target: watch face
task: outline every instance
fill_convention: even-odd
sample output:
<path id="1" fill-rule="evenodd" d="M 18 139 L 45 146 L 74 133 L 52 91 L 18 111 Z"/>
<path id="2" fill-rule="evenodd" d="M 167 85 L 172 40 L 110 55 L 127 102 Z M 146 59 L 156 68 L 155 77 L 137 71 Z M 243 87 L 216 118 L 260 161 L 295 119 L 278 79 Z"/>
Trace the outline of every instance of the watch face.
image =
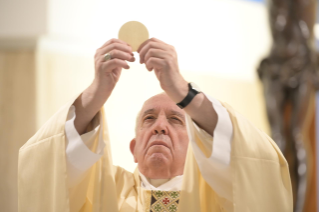
<path id="1" fill-rule="evenodd" d="M 201 92 L 201 88 L 200 90 L 199 86 L 192 82 L 190 82 L 190 84 L 194 90 L 199 91 L 197 92 Z"/>

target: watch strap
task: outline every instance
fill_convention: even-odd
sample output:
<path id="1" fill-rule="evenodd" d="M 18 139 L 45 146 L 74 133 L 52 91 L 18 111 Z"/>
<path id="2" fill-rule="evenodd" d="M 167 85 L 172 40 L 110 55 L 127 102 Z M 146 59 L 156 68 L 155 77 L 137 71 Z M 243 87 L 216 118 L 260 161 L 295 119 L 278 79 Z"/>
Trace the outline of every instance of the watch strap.
<path id="1" fill-rule="evenodd" d="M 192 88 L 191 84 L 189 83 L 188 82 L 189 90 L 187 96 L 179 103 L 175 104 L 178 106 L 182 109 L 186 107 L 199 92 Z"/>

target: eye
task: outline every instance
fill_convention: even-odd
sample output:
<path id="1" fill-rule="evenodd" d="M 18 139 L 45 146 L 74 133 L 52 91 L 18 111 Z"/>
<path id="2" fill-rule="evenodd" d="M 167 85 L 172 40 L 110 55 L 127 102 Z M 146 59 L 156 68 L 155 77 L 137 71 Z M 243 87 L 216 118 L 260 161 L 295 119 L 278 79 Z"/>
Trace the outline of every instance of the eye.
<path id="1" fill-rule="evenodd" d="M 156 118 L 153 116 L 147 116 L 143 119 L 145 120 L 143 121 L 152 120 Z"/>
<path id="2" fill-rule="evenodd" d="M 177 117 L 172 117 L 170 118 L 173 122 L 178 123 L 182 123 L 181 119 Z"/>

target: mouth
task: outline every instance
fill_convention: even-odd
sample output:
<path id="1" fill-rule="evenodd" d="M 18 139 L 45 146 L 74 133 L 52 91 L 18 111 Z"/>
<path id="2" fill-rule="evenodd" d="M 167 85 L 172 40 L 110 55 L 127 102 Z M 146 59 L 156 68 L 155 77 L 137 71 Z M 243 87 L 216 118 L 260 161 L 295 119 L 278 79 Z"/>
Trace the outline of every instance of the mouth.
<path id="1" fill-rule="evenodd" d="M 170 147 L 163 141 L 155 141 L 151 143 L 150 147 L 155 146 L 164 146 L 168 148 Z"/>

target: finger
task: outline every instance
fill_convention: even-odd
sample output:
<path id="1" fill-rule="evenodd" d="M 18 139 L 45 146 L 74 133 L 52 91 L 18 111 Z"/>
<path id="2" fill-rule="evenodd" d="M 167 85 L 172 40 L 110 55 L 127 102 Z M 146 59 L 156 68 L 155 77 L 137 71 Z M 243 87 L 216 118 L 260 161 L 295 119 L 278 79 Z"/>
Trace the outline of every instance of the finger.
<path id="1" fill-rule="evenodd" d="M 145 41 L 139 46 L 139 47 L 137 51 L 139 53 L 142 48 L 148 43 L 152 40 L 149 39 Z"/>
<path id="2" fill-rule="evenodd" d="M 162 43 L 164 43 L 167 44 L 161 40 L 154 37 L 152 38 L 151 39 L 151 40 Z"/>
<path id="3" fill-rule="evenodd" d="M 130 55 L 129 53 L 128 55 L 128 53 L 117 50 L 114 50 L 110 52 L 111 56 L 111 59 L 109 60 L 119 59 L 124 61 L 126 60 L 130 62 L 134 62 L 135 61 L 135 57 Z M 101 56 L 95 59 L 95 66 L 96 66 L 100 63 L 108 62 L 106 60 L 105 62 L 104 55 Z"/>
<path id="4" fill-rule="evenodd" d="M 119 39 L 113 38 L 109 40 L 103 44 L 100 48 L 102 48 L 110 44 L 115 43 L 121 43 L 129 46 L 129 44 Z"/>
<path id="5" fill-rule="evenodd" d="M 140 51 L 139 53 L 140 55 L 140 63 L 144 63 L 145 59 L 144 61 L 145 54 L 150 50 L 148 49 L 155 49 L 168 50 L 168 46 L 167 48 L 166 44 L 152 41 L 152 42 L 147 43 Z"/>
<path id="6" fill-rule="evenodd" d="M 126 52 L 133 56 L 132 49 L 131 47 L 123 44 L 117 43 L 113 43 L 109 45 L 97 50 L 96 55 L 97 57 L 101 57 L 99 56 L 104 55 L 115 49 L 125 52 Z"/>
<path id="7" fill-rule="evenodd" d="M 142 43 L 139 47 L 137 51 L 139 53 L 140 50 L 148 43 L 153 41 L 154 42 L 159 42 L 164 43 L 164 42 L 158 39 L 153 37 L 154 38 L 151 38 Z"/>
<path id="8" fill-rule="evenodd" d="M 115 69 L 115 68 L 119 68 L 119 67 L 121 68 L 128 69 L 130 68 L 127 63 L 126 61 L 118 59 L 113 59 L 106 62 L 103 62 L 102 66 L 102 70 L 105 70 L 107 72 L 113 72 L 111 71 Z"/>
<path id="9" fill-rule="evenodd" d="M 96 62 L 100 61 L 101 57 L 103 57 L 106 53 L 110 53 L 113 50 L 121 51 L 125 53 L 126 54 L 130 54 L 130 58 L 127 60 L 131 61 L 135 61 L 134 55 L 131 50 L 131 47 L 118 43 L 113 43 L 115 44 L 110 44 L 110 45 L 105 47 L 102 49 L 98 49 L 96 52 L 94 57 L 95 61 Z"/>
<path id="10" fill-rule="evenodd" d="M 152 57 L 150 58 L 145 62 L 146 68 L 150 71 L 152 71 L 154 69 L 159 69 L 165 65 L 165 61 L 164 60 L 159 58 Z"/>
<path id="11" fill-rule="evenodd" d="M 132 62 L 136 61 L 135 60 L 134 56 L 133 56 L 130 54 L 126 52 L 114 49 L 115 50 L 110 51 L 109 54 L 110 54 L 112 59 L 117 59 L 115 58 L 125 60 Z M 104 59 L 104 55 L 100 57 L 102 57 L 102 59 Z"/>
<path id="12" fill-rule="evenodd" d="M 149 49 L 147 53 L 145 54 L 144 61 L 148 61 L 148 60 L 150 57 L 154 57 L 162 59 L 165 59 L 168 55 L 167 51 L 164 51 L 160 49 Z"/>

